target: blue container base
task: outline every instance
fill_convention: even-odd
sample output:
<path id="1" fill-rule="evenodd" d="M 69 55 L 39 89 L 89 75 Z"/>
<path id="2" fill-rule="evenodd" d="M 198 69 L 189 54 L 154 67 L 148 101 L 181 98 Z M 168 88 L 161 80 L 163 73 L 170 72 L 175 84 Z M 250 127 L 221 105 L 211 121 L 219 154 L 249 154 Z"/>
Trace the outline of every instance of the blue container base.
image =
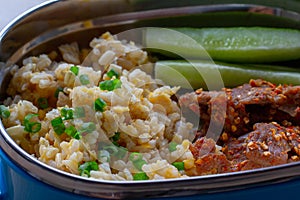
<path id="1" fill-rule="evenodd" d="M 80 200 L 84 199 L 89 200 L 94 200 L 97 198 L 86 197 L 62 190 L 49 185 L 38 180 L 17 166 L 8 158 L 4 152 L 0 148 L 0 200 L 41 200 L 39 199 L 47 200 L 56 200 L 65 199 Z M 274 200 L 280 200 L 288 198 L 298 199 L 298 188 L 300 188 L 300 179 L 296 180 L 273 184 L 265 186 L 232 191 L 209 194 L 205 194 L 172 198 L 152 198 L 153 200 L 164 199 L 166 200 L 170 199 L 175 200 L 194 200 L 198 199 L 205 200 L 217 200 L 222 199 L 239 200 L 243 199 L 244 200 L 263 199 L 268 198 Z"/>

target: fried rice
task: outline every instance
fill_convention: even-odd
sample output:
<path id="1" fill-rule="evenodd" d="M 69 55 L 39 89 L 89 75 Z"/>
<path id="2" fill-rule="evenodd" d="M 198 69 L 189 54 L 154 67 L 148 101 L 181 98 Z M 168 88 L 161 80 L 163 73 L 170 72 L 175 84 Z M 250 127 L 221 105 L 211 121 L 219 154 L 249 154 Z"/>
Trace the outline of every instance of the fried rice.
<path id="1" fill-rule="evenodd" d="M 186 177 L 195 170 L 194 157 L 189 147 L 195 136 L 193 125 L 182 116 L 178 103 L 171 98 L 178 92 L 179 88 L 164 85 L 150 76 L 145 69 L 151 68 L 152 65 L 146 52 L 132 42 L 120 40 L 108 33 L 104 33 L 101 37 L 91 40 L 89 49 L 80 49 L 77 43 L 66 44 L 59 47 L 57 51 L 24 59 L 22 67 L 14 66 L 11 71 L 12 78 L 7 89 L 8 98 L 3 103 L 9 108 L 10 116 L 2 121 L 8 132 L 15 142 L 36 159 L 53 167 L 69 173 L 101 180 L 114 180 L 123 181 L 128 180 L 165 179 Z M 99 83 L 108 83 L 107 88 L 99 87 Z M 61 119 L 59 126 L 53 122 L 57 119 Z M 183 163 L 184 168 L 179 167 L 174 163 Z M 58 130 L 57 126 L 63 127 L 62 132 Z M 97 102 L 103 106 L 97 109 Z M 46 105 L 40 105 L 42 99 Z M 96 166 L 88 165 L 95 162 Z M 33 126 L 40 127 L 32 130 Z M 142 174 L 143 178 L 136 176 Z M 71 134 L 70 129 L 75 130 Z M 65 115 L 66 111 L 70 115 Z"/>

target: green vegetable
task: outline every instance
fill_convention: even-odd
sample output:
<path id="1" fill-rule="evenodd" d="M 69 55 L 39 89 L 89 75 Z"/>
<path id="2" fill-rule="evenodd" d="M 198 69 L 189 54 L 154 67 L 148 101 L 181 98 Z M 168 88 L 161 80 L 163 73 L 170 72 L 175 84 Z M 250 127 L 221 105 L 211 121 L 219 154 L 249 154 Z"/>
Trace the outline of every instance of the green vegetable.
<path id="1" fill-rule="evenodd" d="M 63 92 L 63 88 L 62 87 L 58 87 L 55 92 L 54 95 L 55 98 L 58 98 L 59 94 L 59 92 Z"/>
<path id="2" fill-rule="evenodd" d="M 61 115 L 63 120 L 67 120 L 75 118 L 73 116 L 73 110 L 70 108 L 62 108 L 61 111 Z"/>
<path id="3" fill-rule="evenodd" d="M 152 28 L 148 28 L 145 32 L 145 46 L 149 48 L 154 49 L 162 53 L 169 52 L 176 54 L 186 59 L 210 59 L 231 62 L 256 63 L 271 62 L 286 61 L 298 59 L 300 58 L 300 31 L 295 29 L 274 28 L 262 27 L 225 27 L 221 28 L 174 28 L 170 29 Z"/>
<path id="4" fill-rule="evenodd" d="M 98 111 L 103 112 L 107 104 L 106 103 L 103 99 L 99 98 L 95 100 L 94 105 L 95 110 Z"/>
<path id="5" fill-rule="evenodd" d="M 87 74 L 83 74 L 79 76 L 79 79 L 82 85 L 88 85 L 90 83 L 89 78 Z"/>
<path id="6" fill-rule="evenodd" d="M 80 165 L 78 169 L 81 176 L 86 175 L 89 177 L 90 177 L 90 172 L 93 170 L 99 170 L 99 166 L 98 166 L 97 162 L 93 161 L 88 161 L 90 162 L 86 162 L 81 165 Z"/>
<path id="7" fill-rule="evenodd" d="M 70 127 L 69 125 L 69 127 L 65 129 L 65 133 L 70 136 L 78 140 L 82 137 L 81 136 L 80 131 L 79 133 L 75 127 L 71 125 Z"/>
<path id="8" fill-rule="evenodd" d="M 51 124 L 56 134 L 60 135 L 64 133 L 66 128 L 61 117 L 58 117 L 54 118 L 52 121 L 51 119 Z"/>
<path id="9" fill-rule="evenodd" d="M 30 133 L 36 133 L 41 130 L 41 124 L 40 122 L 32 121 L 32 118 L 34 118 L 38 116 L 38 114 L 34 114 L 30 113 L 31 114 L 27 114 L 24 119 L 24 130 Z"/>
<path id="10" fill-rule="evenodd" d="M 141 171 L 142 171 L 142 166 L 148 163 L 144 160 L 139 160 L 134 162 L 133 163 L 133 164 L 135 167 L 137 169 Z"/>
<path id="11" fill-rule="evenodd" d="M 110 138 L 111 139 L 113 144 L 117 146 L 119 146 L 118 141 L 120 138 L 120 132 L 117 132 L 114 134 L 115 135 Z"/>
<path id="12" fill-rule="evenodd" d="M 178 144 L 177 143 L 172 141 L 171 143 L 170 141 L 168 148 L 170 152 L 176 151 L 176 147 Z"/>
<path id="13" fill-rule="evenodd" d="M 71 73 L 72 72 L 77 76 L 79 72 L 79 67 L 75 66 L 71 66 L 70 69 Z"/>
<path id="14" fill-rule="evenodd" d="M 42 97 L 37 100 L 38 102 L 38 107 L 42 109 L 45 109 L 49 107 L 48 103 L 48 99 L 43 97 Z"/>
<path id="15" fill-rule="evenodd" d="M 134 152 L 130 154 L 129 159 L 138 170 L 142 171 L 142 167 L 144 164 L 148 164 L 147 163 L 143 158 L 142 154 L 140 153 Z"/>
<path id="16" fill-rule="evenodd" d="M 155 64 L 155 78 L 160 79 L 167 85 L 178 86 L 185 88 L 191 88 L 195 89 L 202 88 L 213 90 L 214 89 L 220 89 L 225 86 L 228 87 L 234 87 L 249 82 L 250 79 L 263 79 L 271 82 L 275 84 L 289 84 L 300 85 L 300 70 L 286 67 L 265 65 L 245 65 L 229 64 L 217 62 L 215 63 L 207 61 L 192 61 L 191 63 L 184 61 L 178 60 L 176 61 L 160 61 Z"/>
<path id="17" fill-rule="evenodd" d="M 133 176 L 133 180 L 148 180 L 149 178 L 145 172 L 138 172 L 140 173 L 135 173 Z"/>
<path id="18" fill-rule="evenodd" d="M 121 80 L 119 79 L 111 79 L 113 80 L 108 80 L 100 82 L 100 85 L 99 86 L 101 90 L 113 91 L 114 90 L 121 87 Z"/>
<path id="19" fill-rule="evenodd" d="M 184 162 L 173 162 L 172 165 L 176 167 L 179 171 L 184 170 Z"/>
<path id="20" fill-rule="evenodd" d="M 9 107 L 3 106 L 5 105 L 0 105 L 0 114 L 2 118 L 8 118 L 10 116 L 10 112 L 8 108 Z"/>
<path id="21" fill-rule="evenodd" d="M 111 70 L 107 72 L 107 76 L 110 78 L 113 78 L 114 77 L 118 79 L 119 77 L 119 73 L 117 72 L 113 69 L 111 69 Z"/>

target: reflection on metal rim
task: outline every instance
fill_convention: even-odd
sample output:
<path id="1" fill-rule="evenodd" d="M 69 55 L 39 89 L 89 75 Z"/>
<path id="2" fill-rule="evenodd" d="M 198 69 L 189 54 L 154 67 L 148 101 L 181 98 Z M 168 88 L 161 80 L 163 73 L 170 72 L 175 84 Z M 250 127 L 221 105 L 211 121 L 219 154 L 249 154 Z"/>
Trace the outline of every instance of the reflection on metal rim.
<path id="1" fill-rule="evenodd" d="M 267 14 L 291 19 L 296 21 L 300 21 L 300 14 L 296 12 L 285 10 L 279 8 L 267 7 L 262 7 L 257 5 L 247 4 L 222 4 L 218 5 L 194 6 L 185 7 L 173 8 L 158 9 L 145 11 L 124 13 L 117 14 L 99 17 L 88 20 L 81 21 L 73 23 L 60 27 L 55 28 L 42 34 L 35 38 L 25 44 L 19 49 L 6 61 L 8 66 L 16 63 L 25 55 L 37 46 L 47 42 L 54 39 L 77 32 L 81 31 L 85 31 L 91 29 L 110 27 L 119 25 L 132 24 L 137 21 L 143 20 L 156 19 L 166 17 L 183 16 L 195 14 L 215 12 L 232 12 L 236 11 L 253 12 L 263 13 L 262 11 L 268 10 Z M 0 34 L 0 42 L 7 31 L 5 30 L 10 28 L 6 27 Z M 57 1 L 53 1 L 52 3 Z"/>

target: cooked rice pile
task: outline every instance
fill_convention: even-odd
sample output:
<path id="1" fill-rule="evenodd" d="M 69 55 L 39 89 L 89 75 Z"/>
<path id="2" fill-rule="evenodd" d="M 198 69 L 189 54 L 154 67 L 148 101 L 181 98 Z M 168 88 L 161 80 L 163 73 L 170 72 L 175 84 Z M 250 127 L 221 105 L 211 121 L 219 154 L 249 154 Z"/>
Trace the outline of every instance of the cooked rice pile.
<path id="1" fill-rule="evenodd" d="M 135 174 L 144 173 L 150 179 L 162 179 L 186 177 L 195 170 L 194 158 L 189 148 L 194 137 L 192 124 L 185 121 L 177 104 L 171 97 L 175 95 L 179 87 L 159 86 L 156 81 L 142 69 L 152 66 L 146 53 L 132 43 L 118 40 L 108 33 L 104 33 L 100 38 L 96 38 L 90 42 L 91 50 L 80 50 L 76 43 L 68 44 L 59 47 L 59 52 L 53 52 L 48 55 L 42 55 L 25 59 L 21 68 L 15 67 L 11 70 L 12 76 L 7 92 L 10 97 L 5 100 L 4 104 L 10 108 L 10 117 L 2 120 L 8 132 L 18 145 L 39 160 L 53 167 L 70 173 L 99 179 L 112 180 L 133 180 Z M 64 110 L 71 110 L 75 113 L 72 119 L 63 119 L 63 126 L 68 127 L 75 127 L 80 133 L 80 139 L 65 133 L 57 134 L 51 121 L 61 116 Z M 27 131 L 23 120 L 29 114 L 35 114 L 28 121 L 41 124 L 41 129 L 33 134 Z M 120 85 L 112 90 L 99 88 L 99 83 L 105 81 L 111 81 L 119 79 Z M 92 161 L 96 161 L 98 167 L 85 168 L 86 172 L 79 167 Z M 106 106 L 101 110 L 96 109 L 95 102 L 99 98 Z M 39 104 L 40 99 L 46 99 L 49 106 L 43 109 Z M 184 169 L 178 169 L 173 162 L 184 163 Z M 58 54 L 62 55 L 63 61 L 53 61 Z M 83 110 L 83 115 L 76 115 L 75 110 Z M 72 71 L 74 67 L 78 69 L 78 75 Z M 111 70 L 120 76 L 108 74 Z M 84 128 L 91 124 L 92 129 Z M 169 147 L 173 144 L 173 148 Z"/>

